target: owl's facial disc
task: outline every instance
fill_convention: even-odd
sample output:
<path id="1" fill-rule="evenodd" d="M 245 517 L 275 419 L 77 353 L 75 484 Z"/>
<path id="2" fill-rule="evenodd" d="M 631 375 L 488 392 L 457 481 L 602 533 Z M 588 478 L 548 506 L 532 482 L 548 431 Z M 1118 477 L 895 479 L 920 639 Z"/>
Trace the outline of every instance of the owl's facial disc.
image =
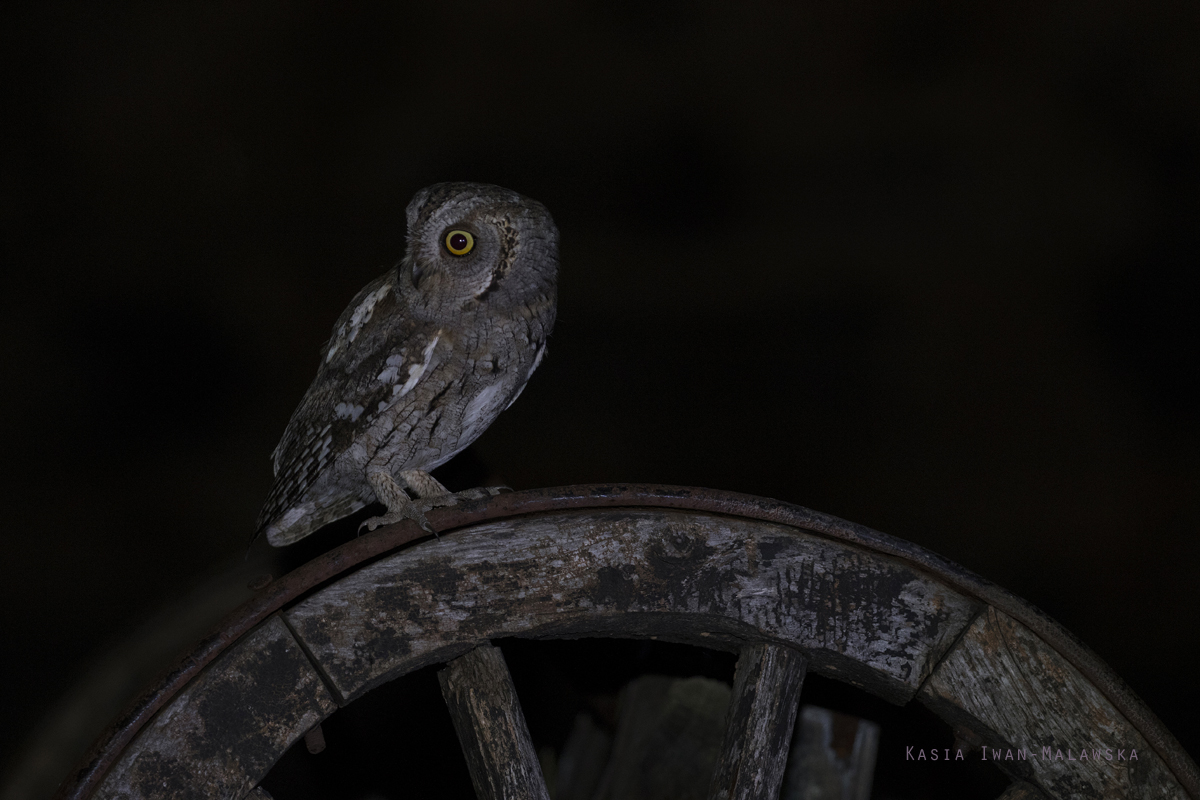
<path id="1" fill-rule="evenodd" d="M 465 261 L 473 261 L 472 254 L 476 247 L 476 239 L 473 229 L 461 223 L 446 228 L 439 236 L 440 248 L 430 248 L 436 251 L 425 258 L 413 259 L 411 272 L 413 288 L 420 289 L 423 278 L 438 270 L 442 263 L 447 262 L 444 266 L 452 270 L 457 266 L 465 266 L 454 263 L 460 260 Z"/>
<path id="2" fill-rule="evenodd" d="M 524 302 L 527 295 L 541 297 L 552 291 L 557 264 L 557 232 L 543 206 L 508 190 L 483 184 L 447 183 L 429 187 L 416 195 L 407 210 L 408 234 L 408 263 L 404 266 L 415 290 L 414 299 L 426 313 L 457 314 L 481 307 L 493 310 Z"/>
<path id="3" fill-rule="evenodd" d="M 507 216 L 489 205 L 478 203 L 474 207 L 443 210 L 424 222 L 423 229 L 413 238 L 411 278 L 414 287 L 431 302 L 459 304 L 481 299 L 509 268 L 515 246 L 515 235 L 509 233 L 509 222 Z"/>

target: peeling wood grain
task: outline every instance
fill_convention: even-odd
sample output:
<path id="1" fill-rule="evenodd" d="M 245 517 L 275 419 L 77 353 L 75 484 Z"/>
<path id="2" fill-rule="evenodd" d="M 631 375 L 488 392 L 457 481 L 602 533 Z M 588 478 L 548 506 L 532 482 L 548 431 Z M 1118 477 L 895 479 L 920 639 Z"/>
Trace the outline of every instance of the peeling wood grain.
<path id="1" fill-rule="evenodd" d="M 128 800 L 140 798 L 184 799 L 246 796 L 290 745 L 337 708 L 325 686 L 282 621 L 276 615 L 246 637 L 175 697 L 129 746 L 96 792 L 95 797 Z"/>
<path id="2" fill-rule="evenodd" d="M 920 693 L 920 700 L 953 725 L 967 727 L 983 740 L 983 750 L 1008 775 L 1031 782 L 1055 798 L 1185 798 L 1185 791 L 1143 737 L 1077 669 L 1023 625 L 991 607 L 978 617 L 936 670 Z M 1028 753 L 1027 760 L 1007 759 L 1007 754 L 1021 749 Z M 1129 759 L 1135 749 L 1136 760 Z"/>
<path id="3" fill-rule="evenodd" d="M 897 560 L 780 525 L 689 512 L 616 509 L 572 512 L 498 521 L 419 545 L 375 563 L 311 596 L 286 613 L 290 623 L 344 701 L 419 667 L 456 657 L 480 642 L 504 636 L 571 638 L 590 636 L 650 637 L 735 651 L 748 641 L 771 640 L 803 651 L 811 668 L 901 704 L 910 699 L 939 658 L 973 616 L 979 605 Z"/>
<path id="4" fill-rule="evenodd" d="M 549 796 L 514 686 L 500 650 L 485 643 L 453 661 L 437 675 L 465 756 L 477 797 L 481 800 L 549 800 Z"/>
<path id="5" fill-rule="evenodd" d="M 758 644 L 744 648 L 738 659 L 732 695 L 726 722 L 725 737 L 709 791 L 711 800 L 773 800 L 778 797 L 787 761 L 798 705 L 798 700 L 806 669 L 805 658 L 798 651 L 776 645 Z"/>
<path id="6" fill-rule="evenodd" d="M 483 502 L 467 501 L 430 512 L 430 520 L 441 532 L 464 528 L 490 521 L 572 509 L 673 508 L 798 528 L 878 554 L 890 556 L 962 594 L 1000 610 L 1026 626 L 1077 669 L 1138 729 L 1195 799 L 1200 800 L 1200 770 L 1158 718 L 1111 669 L 1072 634 L 1031 604 L 960 566 L 917 545 L 826 514 L 766 498 L 709 489 L 647 484 L 598 484 L 529 490 L 496 496 Z M 422 537 L 420 529 L 408 523 L 386 527 L 329 551 L 264 588 L 260 594 L 228 616 L 159 681 L 145 689 L 99 737 L 55 795 L 56 800 L 86 800 L 139 732 L 206 666 L 229 650 L 244 634 L 315 587 Z M 470 648 L 460 646 L 447 653 L 447 659 Z"/>

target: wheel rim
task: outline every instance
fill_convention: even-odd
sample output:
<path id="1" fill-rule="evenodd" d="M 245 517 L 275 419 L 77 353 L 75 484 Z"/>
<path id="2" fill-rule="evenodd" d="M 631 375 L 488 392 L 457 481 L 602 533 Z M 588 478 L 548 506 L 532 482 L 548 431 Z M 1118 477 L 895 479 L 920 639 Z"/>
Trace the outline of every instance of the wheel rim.
<path id="1" fill-rule="evenodd" d="M 59 797 L 104 796 L 164 773 L 163 754 L 211 725 L 200 711 L 226 719 L 254 705 L 214 676 L 255 674 L 277 699 L 274 707 L 242 715 L 244 729 L 272 731 L 263 741 L 242 738 L 238 769 L 221 771 L 215 751 L 201 747 L 191 756 L 214 769 L 208 779 L 245 793 L 289 745 L 332 711 L 378 685 L 426 664 L 451 660 L 498 636 L 574 637 L 588 633 L 666 638 L 724 650 L 764 642 L 802 652 L 809 668 L 846 681 L 898 703 L 916 696 L 951 724 L 970 730 L 988 747 L 1030 746 L 1041 736 L 1075 748 L 1095 741 L 1094 729 L 1108 730 L 1113 741 L 1139 749 L 1137 771 L 1066 770 L 1054 760 L 1013 772 L 1056 794 L 1082 789 L 1118 797 L 1141 784 L 1180 785 L 1199 798 L 1196 767 L 1152 713 L 1084 645 L 1030 604 L 921 547 L 817 512 L 761 498 L 698 489 L 638 485 L 570 487 L 509 494 L 431 514 L 434 526 L 454 534 L 399 551 L 422 533 L 413 525 L 393 526 L 334 549 L 270 585 L 227 619 L 98 741 L 87 762 Z M 496 582 L 516 576 L 524 587 L 555 585 L 568 590 L 560 601 L 521 604 L 527 615 L 491 613 L 521 588 Z M 1082 725 L 1054 728 L 1058 706 L 1086 709 Z M 440 595 L 478 604 L 474 614 L 437 599 Z M 427 608 L 397 587 L 419 587 L 429 595 Z M 1025 686 L 989 695 L 980 681 Z M 580 561 L 572 567 L 553 565 L 555 549 Z M 1039 700 L 1022 714 L 1021 691 Z M 472 565 L 503 565 L 488 578 Z"/>

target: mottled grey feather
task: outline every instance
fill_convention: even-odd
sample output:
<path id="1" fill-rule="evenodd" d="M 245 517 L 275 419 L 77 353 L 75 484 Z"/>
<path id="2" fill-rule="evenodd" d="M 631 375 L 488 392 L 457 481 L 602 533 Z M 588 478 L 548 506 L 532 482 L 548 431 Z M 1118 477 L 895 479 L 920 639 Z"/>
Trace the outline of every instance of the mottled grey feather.
<path id="1" fill-rule="evenodd" d="M 435 185 L 419 192 L 408 207 L 408 247 L 404 260 L 361 290 L 339 318 L 322 355 L 318 373 L 288 425 L 273 455 L 276 478 L 257 525 L 273 545 L 288 544 L 376 500 L 365 473 L 382 467 L 394 476 L 405 470 L 431 470 L 468 446 L 518 395 L 542 357 L 555 317 L 558 231 L 542 205 L 500 187 L 461 183 Z M 443 242 L 449 230 L 472 231 L 476 248 L 464 257 L 453 256 Z"/>

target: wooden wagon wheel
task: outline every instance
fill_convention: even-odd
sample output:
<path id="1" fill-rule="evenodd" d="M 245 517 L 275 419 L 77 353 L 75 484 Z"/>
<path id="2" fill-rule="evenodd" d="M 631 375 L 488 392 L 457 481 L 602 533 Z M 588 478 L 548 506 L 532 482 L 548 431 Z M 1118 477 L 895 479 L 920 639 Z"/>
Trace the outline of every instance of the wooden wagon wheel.
<path id="1" fill-rule="evenodd" d="M 429 517 L 443 537 L 398 550 L 423 533 L 405 522 L 335 548 L 271 584 L 227 619 L 102 737 L 58 798 L 246 797 L 287 749 L 334 711 L 380 685 L 428 664 L 449 664 L 439 675 L 480 798 L 548 796 L 504 659 L 487 643 L 494 638 L 653 637 L 739 653 L 725 739 L 709 795 L 714 798 L 777 797 L 805 670 L 823 673 L 899 704 L 915 698 L 989 749 L 1029 751 L 1027 760 L 998 762 L 1015 782 L 1004 797 L 1189 797 L 1200 800 L 1200 771 L 1160 722 L 1102 662 L 1055 622 L 1021 599 L 916 545 L 803 508 L 749 496 L 680 487 L 592 485 L 516 493 L 442 510 Z M 1115 761 L 1100 769 L 1040 753 L 1084 746 L 1137 752 L 1137 761 Z"/>

